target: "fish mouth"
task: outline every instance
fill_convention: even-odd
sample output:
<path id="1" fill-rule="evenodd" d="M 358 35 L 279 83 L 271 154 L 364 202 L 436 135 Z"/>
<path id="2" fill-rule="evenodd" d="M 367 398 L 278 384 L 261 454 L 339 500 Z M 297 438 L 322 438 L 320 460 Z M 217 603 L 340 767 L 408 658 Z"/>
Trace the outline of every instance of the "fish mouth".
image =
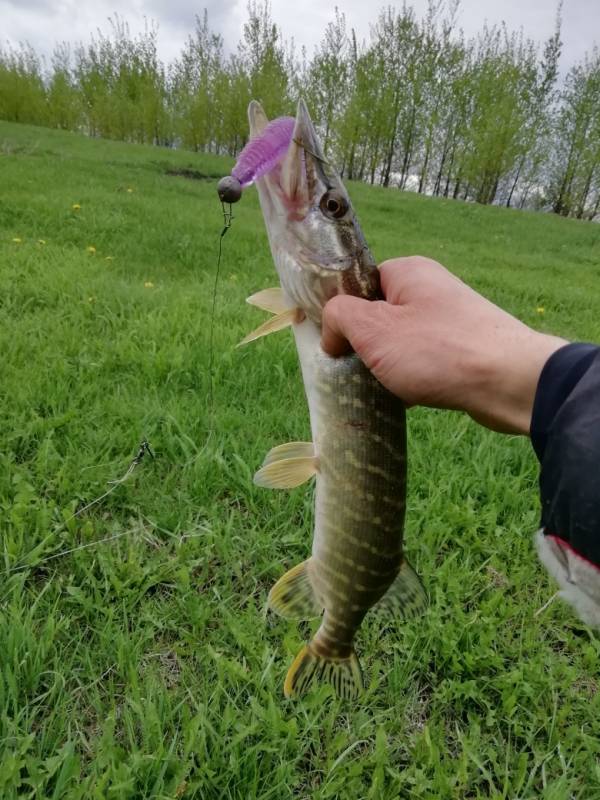
<path id="1" fill-rule="evenodd" d="M 302 212 L 306 213 L 310 208 L 318 205 L 321 198 L 327 191 L 334 191 L 338 193 L 344 209 L 351 209 L 350 201 L 344 186 L 336 171 L 324 154 L 321 143 L 304 100 L 301 98 L 298 103 L 294 126 L 287 152 L 279 164 L 257 182 L 257 186 L 264 186 L 297 221 L 300 217 Z M 249 104 L 248 113 L 251 139 L 259 137 L 267 126 L 269 121 L 260 103 L 254 100 Z"/>
<path id="2" fill-rule="evenodd" d="M 342 293 L 373 299 L 379 296 L 378 272 L 352 208 L 349 196 L 338 174 L 325 155 L 305 102 L 299 99 L 294 127 L 287 152 L 279 164 L 256 182 L 273 255 L 282 286 L 290 298 L 314 320 L 320 320 L 322 308 L 332 296 Z M 269 122 L 259 102 L 251 101 L 248 111 L 251 138 L 259 137 Z"/>
<path id="3" fill-rule="evenodd" d="M 275 209 L 279 208 L 280 213 L 285 212 L 294 221 L 300 221 L 316 201 L 317 181 L 320 179 L 326 188 L 333 188 L 333 176 L 328 174 L 326 159 L 305 102 L 301 98 L 298 103 L 293 132 L 287 152 L 280 164 L 268 173 L 257 186 L 267 190 Z M 251 139 L 260 136 L 268 124 L 268 118 L 259 102 L 252 100 L 249 106 L 248 112 Z"/>

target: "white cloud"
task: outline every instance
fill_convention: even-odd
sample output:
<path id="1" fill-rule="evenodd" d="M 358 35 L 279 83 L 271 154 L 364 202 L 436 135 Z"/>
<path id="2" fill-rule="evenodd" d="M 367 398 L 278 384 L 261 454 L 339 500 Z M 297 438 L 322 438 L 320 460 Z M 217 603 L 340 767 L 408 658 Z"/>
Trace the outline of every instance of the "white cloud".
<path id="1" fill-rule="evenodd" d="M 116 0 L 0 0 L 0 17 L 3 29 L 2 38 L 13 44 L 23 41 L 29 41 L 39 53 L 49 57 L 57 41 L 86 42 L 97 29 L 109 30 L 108 20 L 116 10 Z M 205 0 L 197 5 L 187 0 L 119 0 L 118 13 L 128 24 L 133 34 L 143 30 L 146 19 L 155 19 L 159 25 L 159 45 L 161 57 L 167 61 L 176 58 L 188 34 L 193 31 L 195 14 L 203 14 L 203 7 L 207 5 L 210 27 L 223 35 L 227 50 L 234 50 L 242 35 L 243 24 L 246 18 L 246 0 Z M 462 0 L 458 21 L 467 36 L 475 35 L 486 19 L 492 24 L 505 20 L 510 29 L 523 28 L 525 35 L 541 41 L 553 33 L 556 10 L 556 0 L 505 0 L 500 4 L 495 0 Z M 310 56 L 321 38 L 327 22 L 334 17 L 333 7 L 324 5 L 321 0 L 306 0 L 291 4 L 288 0 L 272 0 L 272 15 L 287 39 L 294 38 L 297 50 L 304 44 Z M 594 0 L 565 0 L 563 14 L 563 69 L 582 57 L 585 51 L 590 51 L 600 31 L 600 3 Z M 385 2 L 375 5 L 359 0 L 340 0 L 339 8 L 346 16 L 348 28 L 354 27 L 360 39 L 369 37 L 369 25 L 377 18 L 377 8 L 384 6 Z M 428 0 L 413 0 L 412 4 L 419 15 L 424 14 Z M 391 4 L 400 7 L 397 1 Z"/>

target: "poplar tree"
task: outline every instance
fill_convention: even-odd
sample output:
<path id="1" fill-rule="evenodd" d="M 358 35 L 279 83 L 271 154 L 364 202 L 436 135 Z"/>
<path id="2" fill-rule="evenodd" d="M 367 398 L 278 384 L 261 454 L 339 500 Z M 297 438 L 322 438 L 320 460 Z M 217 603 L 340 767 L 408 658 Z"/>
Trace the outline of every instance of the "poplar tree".
<path id="1" fill-rule="evenodd" d="M 305 86 L 306 98 L 318 123 L 322 136 L 324 150 L 327 154 L 331 147 L 339 147 L 341 134 L 340 125 L 350 84 L 350 41 L 347 33 L 345 16 L 335 7 L 335 19 L 326 26 L 323 38 L 316 51 L 306 72 L 306 78 L 300 82 Z"/>
<path id="2" fill-rule="evenodd" d="M 282 36 L 280 31 L 271 19 L 271 9 L 268 0 L 264 4 L 253 0 L 247 5 L 248 19 L 243 27 L 243 38 L 239 45 L 237 67 L 242 69 L 247 73 L 249 96 L 261 102 L 271 118 L 289 113 L 290 98 L 289 93 L 289 76 L 286 70 L 286 60 Z"/>
<path id="3" fill-rule="evenodd" d="M 62 43 L 55 48 L 52 58 L 52 67 L 47 88 L 48 122 L 49 126 L 70 130 L 77 130 L 82 127 L 84 120 L 80 93 L 75 80 L 71 64 L 71 51 L 68 43 Z"/>
<path id="4" fill-rule="evenodd" d="M 171 71 L 170 100 L 173 111 L 173 124 L 175 133 L 182 145 L 196 151 L 211 148 L 218 150 L 222 127 L 220 105 L 225 100 L 226 88 L 222 81 L 223 69 L 223 42 L 221 37 L 211 32 L 208 22 L 208 15 L 206 9 L 202 18 L 196 17 L 196 21 L 194 34 L 188 38 L 180 58 L 175 61 Z"/>
<path id="5" fill-rule="evenodd" d="M 47 124 L 47 106 L 42 61 L 29 44 L 21 44 L 16 49 L 9 46 L 5 48 L 0 47 L 0 118 L 10 121 L 42 125 Z"/>
<path id="6" fill-rule="evenodd" d="M 598 197 L 600 174 L 600 53 L 596 47 L 590 56 L 586 55 L 583 61 L 572 68 L 567 75 L 561 97 L 561 105 L 555 132 L 555 146 L 552 163 L 549 192 L 553 211 L 564 216 L 573 215 L 581 218 L 585 216 L 594 217 L 598 212 Z"/>

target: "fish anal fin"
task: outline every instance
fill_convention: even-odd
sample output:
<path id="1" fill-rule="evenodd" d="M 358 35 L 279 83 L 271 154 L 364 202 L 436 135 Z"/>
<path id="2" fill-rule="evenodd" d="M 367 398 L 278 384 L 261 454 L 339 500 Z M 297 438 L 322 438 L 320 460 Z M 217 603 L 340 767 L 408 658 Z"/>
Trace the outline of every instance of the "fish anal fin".
<path id="1" fill-rule="evenodd" d="M 310 559 L 295 566 L 281 577 L 272 588 L 268 597 L 268 606 L 275 612 L 284 618 L 304 620 L 318 617 L 323 613 L 323 608 L 317 597 L 310 578 Z"/>
<path id="2" fill-rule="evenodd" d="M 296 308 L 292 308 L 274 316 L 249 334 L 238 344 L 238 347 L 274 332 L 281 330 L 294 324 L 300 322 L 304 319 L 304 312 Z"/>
<path id="3" fill-rule="evenodd" d="M 263 462 L 263 467 L 276 461 L 292 458 L 311 458 L 315 456 L 315 449 L 312 442 L 289 442 L 272 448 L 267 454 Z"/>
<path id="4" fill-rule="evenodd" d="M 354 649 L 347 658 L 329 658 L 318 653 L 311 642 L 299 652 L 288 671 L 284 686 L 284 695 L 289 698 L 301 695 L 307 691 L 315 684 L 328 683 L 333 686 L 338 696 L 344 699 L 351 700 L 357 699 L 363 688 L 363 683 L 360 665 Z"/>
<path id="5" fill-rule="evenodd" d="M 396 617 L 403 619 L 411 619 L 421 614 L 428 607 L 428 598 L 424 587 L 419 577 L 408 561 L 404 559 L 397 576 L 383 597 L 379 602 L 377 607 L 388 611 Z"/>
<path id="6" fill-rule="evenodd" d="M 309 480 L 317 471 L 318 465 L 315 455 L 308 457 L 281 458 L 265 464 L 254 476 L 254 483 L 265 488 L 278 488 L 283 489 L 294 488 Z"/>
<path id="7" fill-rule="evenodd" d="M 246 303 L 276 315 L 289 310 L 290 304 L 286 302 L 283 291 L 280 287 L 272 287 L 257 292 L 246 299 Z"/>

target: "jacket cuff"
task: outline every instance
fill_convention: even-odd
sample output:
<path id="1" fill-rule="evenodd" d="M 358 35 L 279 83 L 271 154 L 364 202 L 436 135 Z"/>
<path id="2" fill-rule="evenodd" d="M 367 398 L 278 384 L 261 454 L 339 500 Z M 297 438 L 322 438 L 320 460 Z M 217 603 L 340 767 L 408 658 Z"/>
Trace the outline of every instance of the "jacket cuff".
<path id="1" fill-rule="evenodd" d="M 549 432 L 556 415 L 582 377 L 588 369 L 599 350 L 598 346 L 586 343 L 572 343 L 564 346 L 551 355 L 543 368 L 539 379 L 533 406 L 530 434 L 532 444 L 539 461 L 543 460 Z"/>

